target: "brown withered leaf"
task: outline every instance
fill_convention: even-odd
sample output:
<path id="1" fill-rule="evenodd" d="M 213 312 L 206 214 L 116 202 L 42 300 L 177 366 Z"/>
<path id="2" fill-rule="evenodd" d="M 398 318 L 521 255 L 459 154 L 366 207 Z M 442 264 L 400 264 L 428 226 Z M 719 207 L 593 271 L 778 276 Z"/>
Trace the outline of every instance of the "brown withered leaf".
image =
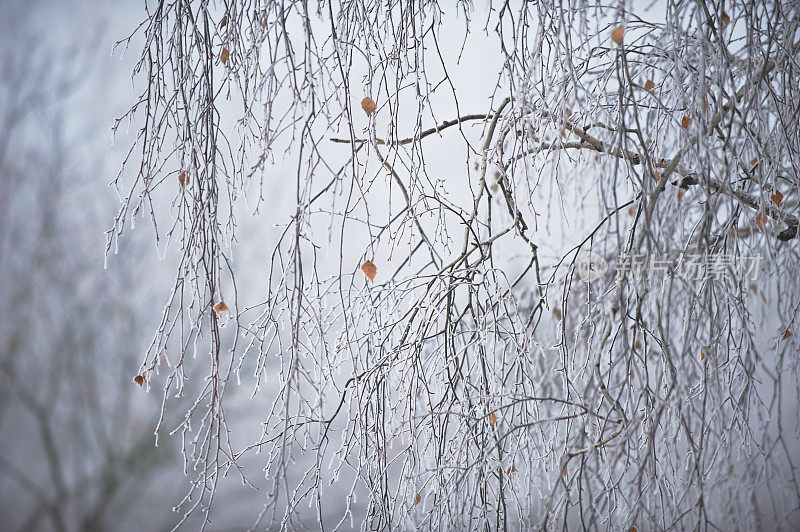
<path id="1" fill-rule="evenodd" d="M 755 219 L 755 223 L 758 228 L 762 230 L 764 229 L 764 226 L 765 218 L 762 212 L 760 212 L 756 215 Z"/>
<path id="2" fill-rule="evenodd" d="M 223 302 L 225 301 L 221 301 L 214 306 L 214 310 L 219 314 L 229 310 L 227 305 Z"/>
<path id="3" fill-rule="evenodd" d="M 506 471 L 507 474 L 511 474 L 511 473 L 516 471 L 515 467 L 512 465 L 508 467 Z"/>
<path id="4" fill-rule="evenodd" d="M 611 34 L 611 37 L 614 42 L 618 45 L 622 43 L 624 35 L 624 30 L 623 26 L 619 26 L 613 30 Z"/>
<path id="5" fill-rule="evenodd" d="M 792 332 L 791 331 L 787 329 L 782 335 L 781 338 L 781 340 L 785 340 L 791 337 L 792 336 Z"/>
<path id="6" fill-rule="evenodd" d="M 721 23 L 723 28 L 727 26 L 730 22 L 730 18 L 728 14 L 727 13 L 723 11 L 721 17 Z"/>
<path id="7" fill-rule="evenodd" d="M 711 358 L 712 352 L 711 346 L 703 346 L 702 345 L 700 354 L 701 356 L 701 360 L 703 360 L 707 358 Z"/>
<path id="8" fill-rule="evenodd" d="M 141 387 L 142 385 L 143 387 L 144 380 L 144 376 L 142 375 L 136 375 L 133 380 L 133 381 Z"/>
<path id="9" fill-rule="evenodd" d="M 224 28 L 227 24 L 228 19 L 226 14 L 220 21 L 219 26 L 220 28 Z"/>
<path id="10" fill-rule="evenodd" d="M 644 89 L 648 91 L 652 91 L 655 87 L 655 83 L 651 80 L 647 80 L 644 85 Z"/>
<path id="11" fill-rule="evenodd" d="M 414 506 L 415 506 L 420 503 L 421 499 L 421 495 L 420 493 L 416 493 L 415 498 Z"/>
<path id="12" fill-rule="evenodd" d="M 376 104 L 370 97 L 365 97 L 361 103 L 362 108 L 369 117 L 377 108 Z"/>
<path id="13" fill-rule="evenodd" d="M 684 129 L 688 129 L 691 123 L 691 117 L 687 115 L 685 115 L 682 119 L 681 123 L 681 127 Z"/>
<path id="14" fill-rule="evenodd" d="M 186 172 L 181 172 L 178 177 L 179 182 L 181 186 L 185 187 L 187 182 Z"/>
<path id="15" fill-rule="evenodd" d="M 653 176 L 656 182 L 660 181 L 661 177 L 661 173 L 658 171 L 654 171 L 654 172 Z"/>
<path id="16" fill-rule="evenodd" d="M 492 412 L 490 416 L 490 425 L 493 426 L 494 426 L 497 421 L 497 417 L 496 413 Z"/>
<path id="17" fill-rule="evenodd" d="M 373 281 L 375 277 L 377 272 L 377 268 L 372 261 L 368 260 L 362 264 L 361 268 L 364 273 L 369 279 L 371 281 Z"/>
<path id="18" fill-rule="evenodd" d="M 771 200 L 778 206 L 780 206 L 783 199 L 783 195 L 780 191 L 776 191 L 775 193 L 770 196 Z"/>
<path id="19" fill-rule="evenodd" d="M 224 64 L 226 64 L 230 56 L 230 51 L 225 47 L 223 47 L 223 48 L 220 55 L 220 61 Z"/>

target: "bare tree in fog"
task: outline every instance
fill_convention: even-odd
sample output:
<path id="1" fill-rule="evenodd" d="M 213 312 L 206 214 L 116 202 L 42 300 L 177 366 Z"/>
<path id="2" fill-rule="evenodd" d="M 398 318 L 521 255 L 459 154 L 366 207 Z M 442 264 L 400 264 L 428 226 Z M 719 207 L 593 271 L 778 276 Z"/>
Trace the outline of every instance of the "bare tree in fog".
<path id="1" fill-rule="evenodd" d="M 86 144 L 91 140 L 70 130 L 66 120 L 68 101 L 90 70 L 87 52 L 76 45 L 57 55 L 31 39 L 19 54 L 20 41 L 9 36 L 0 53 L 0 292 L 5 311 L 0 326 L 0 497 L 3 530 L 96 530 L 116 528 L 150 493 L 169 490 L 150 486 L 159 468 L 173 460 L 167 451 L 152 449 L 153 404 L 147 405 L 138 386 L 129 378 L 136 366 L 141 332 L 146 320 L 142 310 L 150 285 L 140 264 L 127 258 L 116 260 L 109 272 L 103 272 L 102 253 L 98 253 L 98 226 L 108 212 L 96 190 L 95 155 L 87 155 Z M 138 523 L 165 527 L 169 514 L 169 507 L 155 509 Z"/>
<path id="2" fill-rule="evenodd" d="M 635 529 L 789 526 L 797 522 L 800 497 L 796 456 L 798 384 L 798 186 L 800 93 L 800 17 L 797 2 L 671 2 L 658 7 L 599 2 L 470 2 L 256 1 L 149 3 L 140 31 L 146 43 L 136 70 L 148 85 L 125 118 L 140 128 L 130 159 L 116 183 L 125 201 L 108 240 L 111 249 L 137 214 L 151 218 L 160 242 L 168 241 L 182 256 L 160 326 L 140 369 L 144 380 L 163 394 L 166 413 L 192 367 L 208 374 L 179 431 L 192 484 L 181 511 L 209 511 L 223 474 L 251 483 L 260 472 L 241 464 L 256 453 L 268 479 L 256 525 L 348 527 L 356 504 L 365 509 L 355 524 L 363 529 L 564 527 Z M 243 306 L 231 257 L 238 245 L 236 208 L 282 210 L 268 195 L 273 165 L 283 161 L 294 171 L 278 178 L 293 198 L 267 270 L 268 289 L 255 305 Z M 262 437 L 240 444 L 227 423 L 225 395 L 238 381 L 256 391 L 277 382 L 269 404 L 254 402 Z M 453 73 L 468 69 L 476 39 L 483 53 L 497 57 L 497 71 L 475 70 L 466 84 Z M 346 510 L 331 516 L 333 499 L 322 487 L 342 474 L 337 490 Z M 440 156 L 456 152 L 447 178 L 429 170 Z M 459 98 L 474 85 L 486 89 L 483 106 Z M 311 505 L 314 520 L 300 513 Z"/>

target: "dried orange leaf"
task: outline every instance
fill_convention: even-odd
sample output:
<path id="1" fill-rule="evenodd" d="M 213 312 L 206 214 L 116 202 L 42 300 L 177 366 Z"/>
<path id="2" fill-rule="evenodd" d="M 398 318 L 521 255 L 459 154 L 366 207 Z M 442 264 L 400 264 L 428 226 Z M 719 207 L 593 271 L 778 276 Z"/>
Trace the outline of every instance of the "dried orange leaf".
<path id="1" fill-rule="evenodd" d="M 701 360 L 703 360 L 707 358 L 710 358 L 712 354 L 711 347 L 709 346 L 703 346 L 701 349 Z"/>
<path id="2" fill-rule="evenodd" d="M 655 87 L 655 85 L 653 81 L 651 80 L 647 80 L 644 85 L 644 89 L 648 91 L 652 91 Z"/>
<path id="3" fill-rule="evenodd" d="M 638 532 L 638 530 L 636 526 L 631 526 L 629 530 L 629 532 Z"/>
<path id="4" fill-rule="evenodd" d="M 497 416 L 496 413 L 492 412 L 490 416 L 490 425 L 493 427 L 497 420 Z"/>
<path id="5" fill-rule="evenodd" d="M 370 97 L 365 97 L 361 103 L 362 108 L 369 117 L 377 108 L 376 104 Z"/>
<path id="6" fill-rule="evenodd" d="M 569 475 L 568 474 L 568 469 L 566 464 L 565 464 L 562 470 L 562 474 L 565 476 Z"/>
<path id="7" fill-rule="evenodd" d="M 143 375 L 136 375 L 133 380 L 134 382 L 140 386 L 143 386 L 144 380 L 144 379 Z"/>
<path id="8" fill-rule="evenodd" d="M 417 505 L 421 500 L 421 494 L 416 492 L 414 505 Z"/>
<path id="9" fill-rule="evenodd" d="M 512 465 L 507 468 L 506 473 L 509 474 L 516 471 L 515 467 Z"/>
<path id="10" fill-rule="evenodd" d="M 776 205 L 780 206 L 783 198 L 783 194 L 779 191 L 776 191 L 775 193 L 771 195 L 771 199 Z"/>
<path id="11" fill-rule="evenodd" d="M 657 182 L 660 181 L 661 177 L 661 173 L 658 171 L 654 171 L 653 177 Z"/>
<path id="12" fill-rule="evenodd" d="M 624 34 L 624 28 L 621 26 L 619 26 L 613 30 L 611 34 L 611 37 L 613 41 L 617 44 L 621 44 L 623 40 Z"/>
<path id="13" fill-rule="evenodd" d="M 362 264 L 361 268 L 364 273 L 369 279 L 371 281 L 373 281 L 375 277 L 377 272 L 377 267 L 370 261 L 368 260 Z"/>
<path id="14" fill-rule="evenodd" d="M 214 306 L 214 310 L 219 314 L 229 310 L 227 305 L 222 301 L 221 301 Z"/>
<path id="15" fill-rule="evenodd" d="M 179 176 L 178 177 L 179 183 L 180 181 L 181 186 L 185 187 L 187 181 L 186 172 L 181 172 Z"/>
<path id="16" fill-rule="evenodd" d="M 225 27 L 227 23 L 228 19 L 226 14 L 220 21 L 219 26 L 221 28 Z"/>
<path id="17" fill-rule="evenodd" d="M 760 212 L 756 215 L 755 219 L 755 223 L 758 228 L 763 230 L 764 229 L 764 225 L 765 219 L 763 213 Z"/>
<path id="18" fill-rule="evenodd" d="M 681 123 L 681 127 L 685 129 L 688 129 L 691 123 L 691 118 L 687 115 L 685 115 L 682 119 Z"/>
<path id="19" fill-rule="evenodd" d="M 785 340 L 791 337 L 792 336 L 792 332 L 791 331 L 787 329 L 782 335 L 781 338 L 781 340 Z"/>
<path id="20" fill-rule="evenodd" d="M 727 13 L 723 11 L 721 16 L 721 20 L 722 26 L 723 28 L 728 25 L 730 21 L 730 17 Z"/>
<path id="21" fill-rule="evenodd" d="M 224 64 L 228 61 L 230 54 L 230 53 L 228 49 L 224 47 L 221 52 L 220 57 L 220 61 Z"/>

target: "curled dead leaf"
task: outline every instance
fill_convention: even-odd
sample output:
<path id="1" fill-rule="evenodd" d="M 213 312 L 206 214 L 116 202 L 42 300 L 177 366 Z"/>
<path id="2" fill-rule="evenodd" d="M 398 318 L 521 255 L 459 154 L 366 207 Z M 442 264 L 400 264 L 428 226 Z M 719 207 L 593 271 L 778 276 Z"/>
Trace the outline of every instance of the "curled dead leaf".
<path id="1" fill-rule="evenodd" d="M 728 14 L 727 13 L 723 11 L 721 17 L 721 23 L 723 28 L 727 26 L 730 22 L 730 18 Z"/>
<path id="2" fill-rule="evenodd" d="M 227 305 L 223 302 L 225 301 L 221 301 L 214 306 L 214 310 L 219 314 L 229 310 Z"/>
<path id="3" fill-rule="evenodd" d="M 178 177 L 179 182 L 182 187 L 186 187 L 187 179 L 186 172 L 181 172 Z"/>
<path id="4" fill-rule="evenodd" d="M 764 229 L 765 218 L 762 212 L 760 212 L 756 215 L 755 219 L 755 223 L 758 228 L 762 230 Z"/>
<path id="5" fill-rule="evenodd" d="M 653 81 L 651 80 L 647 80 L 644 85 L 644 89 L 648 91 L 652 91 L 655 87 L 655 85 Z"/>
<path id="6" fill-rule="evenodd" d="M 623 39 L 624 35 L 624 30 L 623 26 L 619 26 L 613 30 L 611 34 L 611 37 L 613 41 L 617 44 L 622 44 Z"/>
<path id="7" fill-rule="evenodd" d="M 220 61 L 224 64 L 226 64 L 230 56 L 230 51 L 225 47 L 223 47 L 223 48 L 220 55 Z"/>
<path id="8" fill-rule="evenodd" d="M 770 196 L 771 200 L 778 206 L 780 206 L 783 199 L 783 195 L 780 191 L 776 191 L 775 193 Z"/>
<path id="9" fill-rule="evenodd" d="M 227 24 L 228 19 L 226 14 L 220 21 L 219 26 L 220 28 L 224 28 Z"/>
<path id="10" fill-rule="evenodd" d="M 660 181 L 661 177 L 661 173 L 658 171 L 654 171 L 653 176 L 656 182 Z"/>
<path id="11" fill-rule="evenodd" d="M 688 129 L 691 123 L 691 117 L 687 115 L 684 115 L 681 122 L 681 127 L 684 129 Z"/>
<path id="12" fill-rule="evenodd" d="M 361 268 L 364 273 L 369 279 L 371 281 L 373 281 L 377 272 L 377 268 L 372 261 L 368 260 L 362 264 Z"/>
<path id="13" fill-rule="evenodd" d="M 490 416 L 490 425 L 493 426 L 494 426 L 497 421 L 497 417 L 496 413 L 492 412 Z"/>
<path id="14" fill-rule="evenodd" d="M 377 108 L 376 104 L 370 97 L 365 97 L 361 103 L 362 108 L 369 117 Z"/>
<path id="15" fill-rule="evenodd" d="M 781 340 L 785 340 L 791 337 L 792 336 L 792 332 L 791 331 L 787 329 L 782 335 L 781 338 Z"/>
<path id="16" fill-rule="evenodd" d="M 136 375 L 133 379 L 133 381 L 141 387 L 142 385 L 143 387 L 144 380 L 144 376 L 142 375 Z"/>
<path id="17" fill-rule="evenodd" d="M 421 495 L 420 493 L 416 493 L 415 498 L 414 506 L 415 506 L 420 503 L 421 499 Z"/>
<path id="18" fill-rule="evenodd" d="M 516 471 L 516 468 L 512 465 L 506 469 L 506 473 L 509 474 Z"/>

